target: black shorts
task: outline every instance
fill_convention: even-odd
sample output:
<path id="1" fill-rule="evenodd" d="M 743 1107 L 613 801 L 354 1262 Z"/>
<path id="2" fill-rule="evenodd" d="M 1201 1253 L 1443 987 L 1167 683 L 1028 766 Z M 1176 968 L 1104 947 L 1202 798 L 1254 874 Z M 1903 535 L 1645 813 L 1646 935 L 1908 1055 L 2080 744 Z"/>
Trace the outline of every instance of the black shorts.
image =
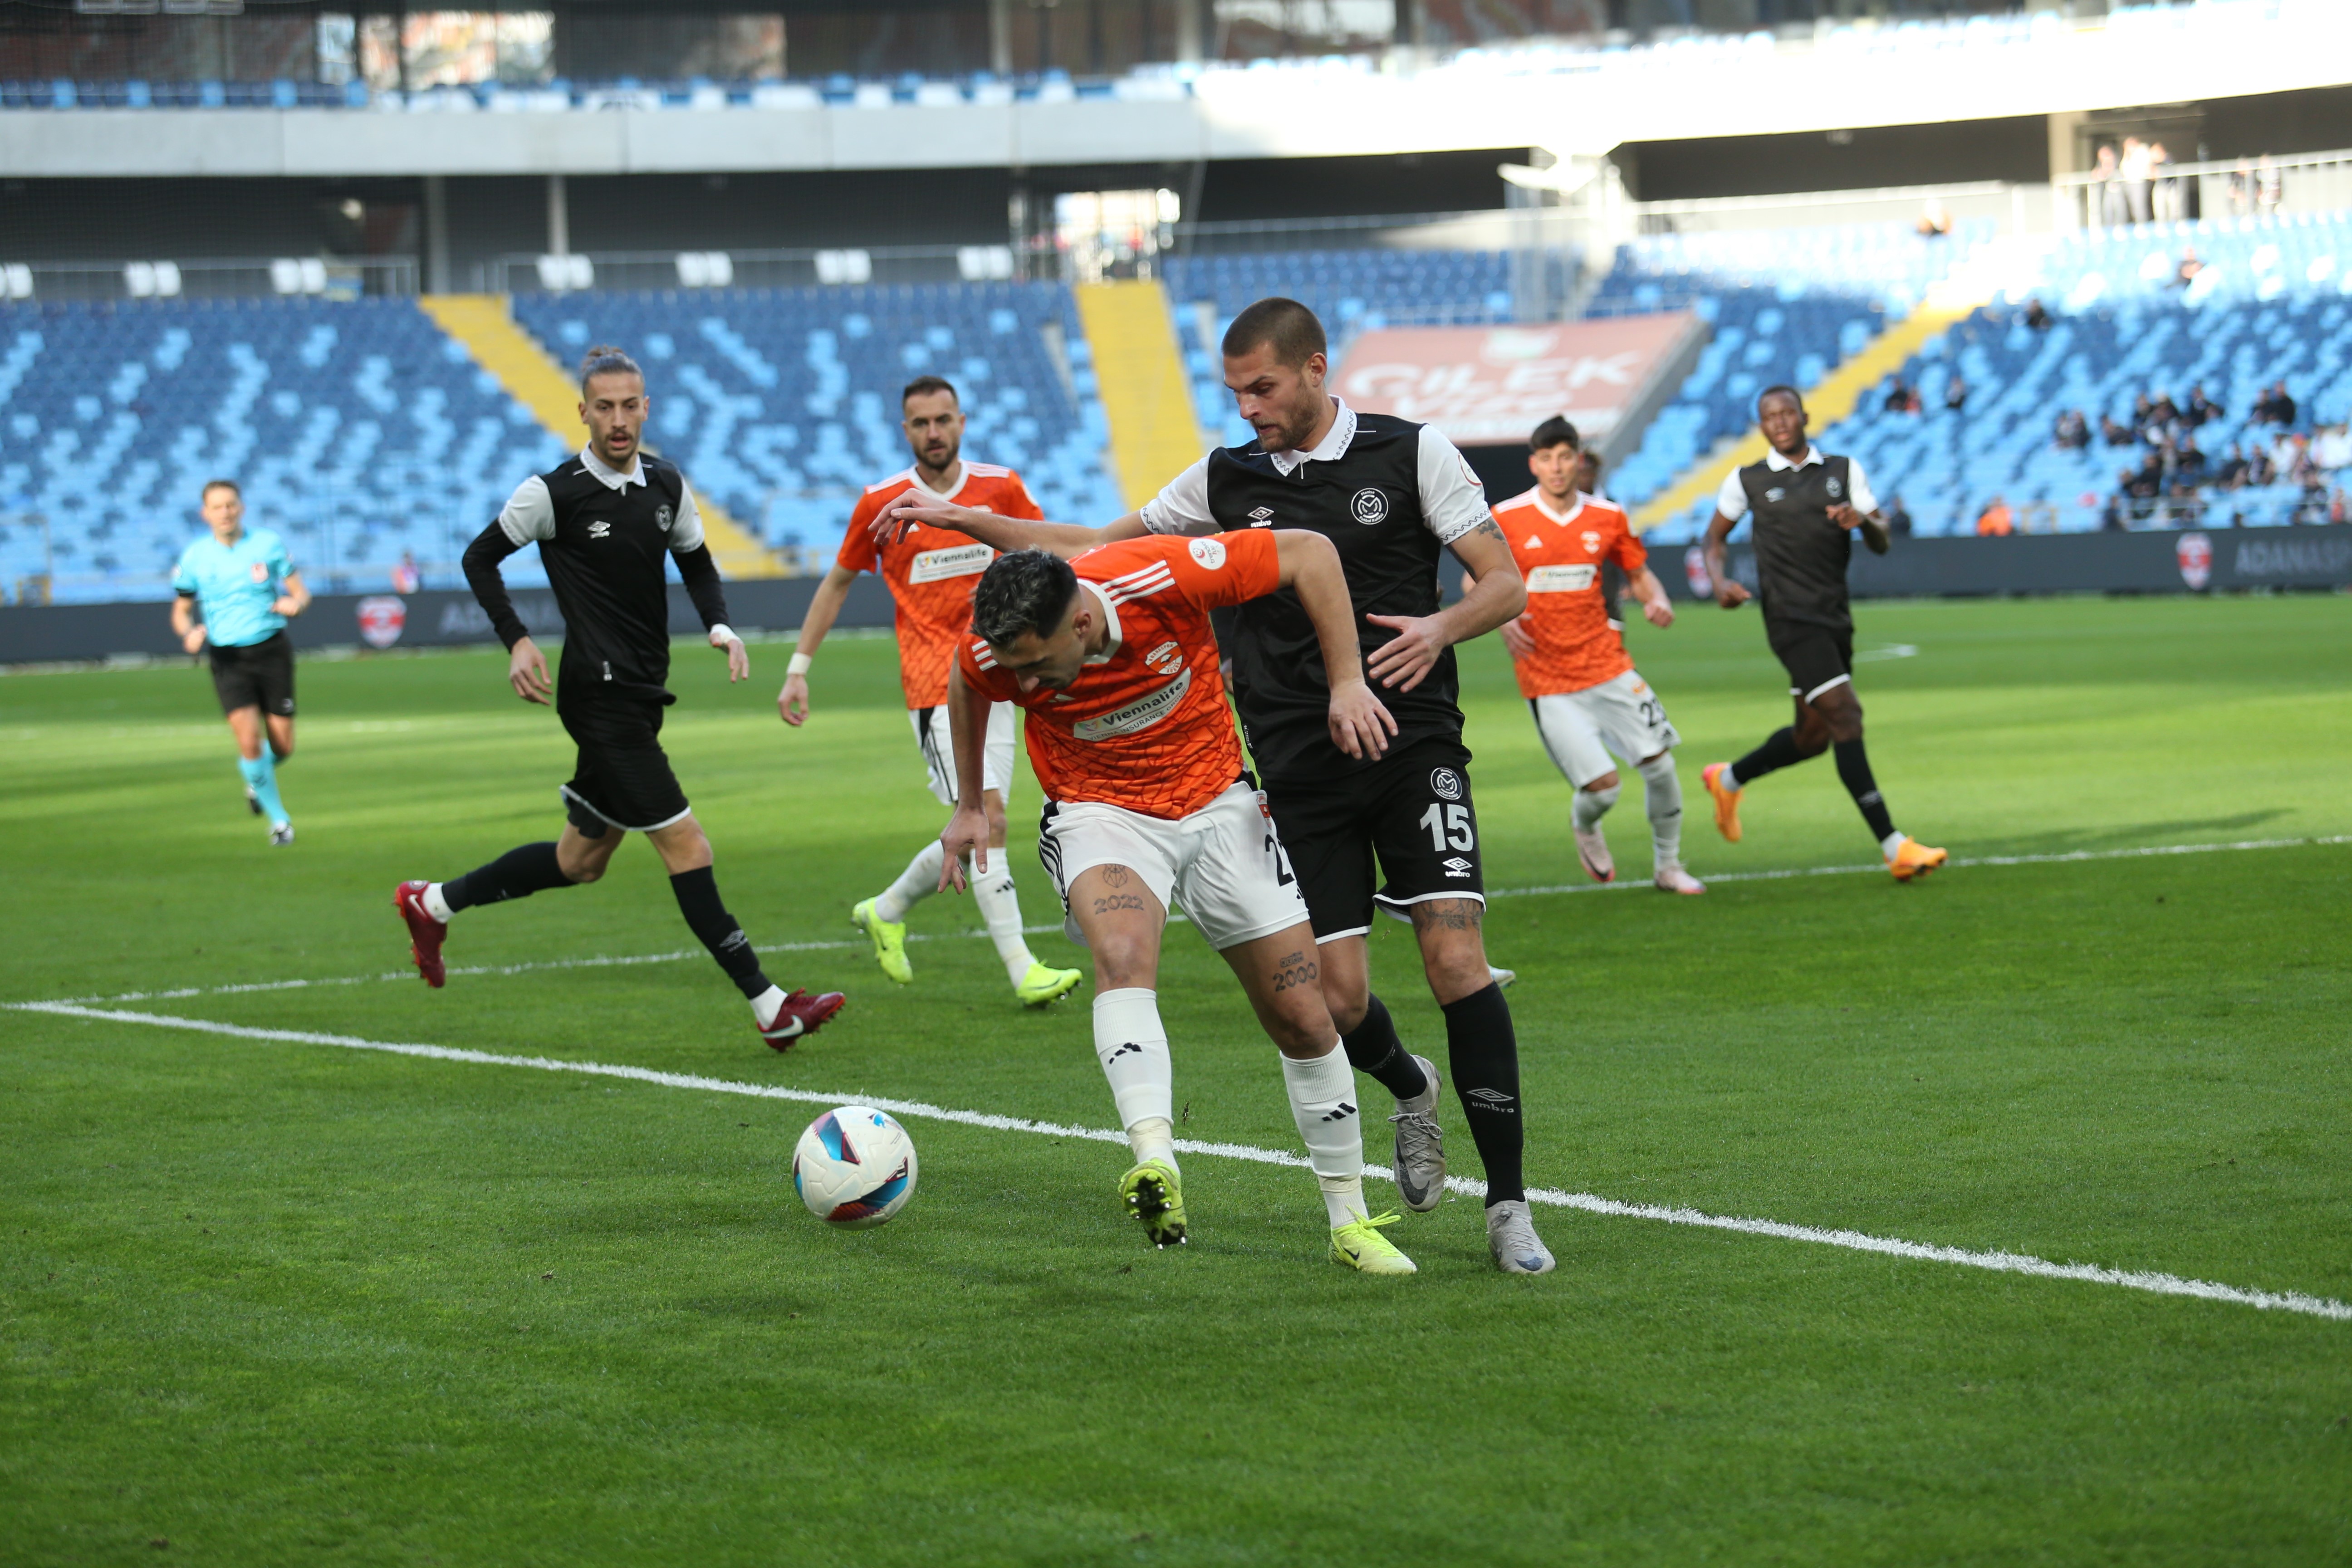
<path id="1" fill-rule="evenodd" d="M 279 719 L 294 718 L 294 645 L 283 632 L 274 632 L 260 641 L 235 648 L 212 645 L 213 690 L 220 695 L 221 712 L 233 713 L 241 708 L 255 708 Z"/>
<path id="2" fill-rule="evenodd" d="M 590 837 L 600 837 L 607 826 L 632 831 L 650 831 L 668 826 L 688 815 L 689 806 L 658 740 L 665 707 L 657 701 L 601 697 L 560 700 L 559 717 L 578 746 L 574 775 L 562 789 L 570 821 Z"/>
<path id="3" fill-rule="evenodd" d="M 1767 624 L 1769 646 L 1790 674 L 1791 695 L 1808 702 L 1827 689 L 1847 682 L 1852 675 L 1853 646 L 1852 630 L 1837 631 L 1826 626 L 1805 623 Z"/>
<path id="4" fill-rule="evenodd" d="M 1265 780 L 1265 790 L 1282 845 L 1297 875 L 1318 942 L 1369 931 L 1375 906 L 1404 920 L 1410 905 L 1436 899 L 1466 898 L 1484 902 L 1480 848 L 1467 770 L 1470 753 L 1456 739 L 1438 738 L 1412 743 L 1372 766 L 1318 780 Z"/>

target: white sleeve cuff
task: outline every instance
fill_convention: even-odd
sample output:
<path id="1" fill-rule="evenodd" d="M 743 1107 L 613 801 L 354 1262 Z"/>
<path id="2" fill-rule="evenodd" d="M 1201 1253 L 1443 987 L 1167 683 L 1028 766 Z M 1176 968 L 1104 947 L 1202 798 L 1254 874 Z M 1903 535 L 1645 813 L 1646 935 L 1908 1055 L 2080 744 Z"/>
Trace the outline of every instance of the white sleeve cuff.
<path id="1" fill-rule="evenodd" d="M 725 623 L 719 623 L 709 628 L 709 636 L 717 642 L 740 643 L 743 638 Z"/>

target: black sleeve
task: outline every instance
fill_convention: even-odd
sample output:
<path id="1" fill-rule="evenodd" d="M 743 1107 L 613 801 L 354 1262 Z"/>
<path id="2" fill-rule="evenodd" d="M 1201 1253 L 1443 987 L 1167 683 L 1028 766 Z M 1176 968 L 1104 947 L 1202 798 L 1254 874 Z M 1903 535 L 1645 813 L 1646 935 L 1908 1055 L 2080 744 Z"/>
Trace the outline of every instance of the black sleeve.
<path id="1" fill-rule="evenodd" d="M 681 579 L 707 630 L 728 621 L 728 615 L 721 578 L 707 544 L 699 544 L 690 550 L 673 552 Z"/>
<path id="2" fill-rule="evenodd" d="M 467 547 L 461 561 L 466 579 L 500 640 L 509 649 L 529 632 L 515 612 L 500 572 L 500 562 L 520 549 L 507 535 L 502 526 L 495 521 Z"/>

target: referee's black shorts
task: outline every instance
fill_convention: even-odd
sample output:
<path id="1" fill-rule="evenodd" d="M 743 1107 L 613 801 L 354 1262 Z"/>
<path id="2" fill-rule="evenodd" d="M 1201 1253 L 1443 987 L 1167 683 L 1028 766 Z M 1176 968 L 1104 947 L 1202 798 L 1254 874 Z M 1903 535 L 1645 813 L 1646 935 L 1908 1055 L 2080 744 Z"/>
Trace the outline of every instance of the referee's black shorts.
<path id="1" fill-rule="evenodd" d="M 261 642 L 239 646 L 208 646 L 211 676 L 224 714 L 257 706 L 267 715 L 292 718 L 295 714 L 294 660 L 290 640 L 282 629 Z"/>
<path id="2" fill-rule="evenodd" d="M 1298 881 L 1318 942 L 1368 932 L 1376 907 L 1404 920 L 1414 903 L 1450 898 L 1484 901 L 1480 845 L 1467 771 L 1470 753 L 1456 738 L 1436 737 L 1409 743 L 1371 766 L 1312 779 L 1265 780 L 1265 787 L 1280 840 Z"/>
<path id="3" fill-rule="evenodd" d="M 574 774 L 562 790 L 570 821 L 590 837 L 601 837 L 606 826 L 649 833 L 687 816 L 690 808 L 657 738 L 665 712 L 662 702 L 615 696 L 559 697 L 559 717 L 578 747 Z"/>
<path id="4" fill-rule="evenodd" d="M 1853 635 L 1851 629 L 1839 630 L 1811 623 L 1777 623 L 1767 620 L 1768 643 L 1789 674 L 1791 695 L 1809 704 L 1823 692 L 1850 681 L 1853 658 Z"/>

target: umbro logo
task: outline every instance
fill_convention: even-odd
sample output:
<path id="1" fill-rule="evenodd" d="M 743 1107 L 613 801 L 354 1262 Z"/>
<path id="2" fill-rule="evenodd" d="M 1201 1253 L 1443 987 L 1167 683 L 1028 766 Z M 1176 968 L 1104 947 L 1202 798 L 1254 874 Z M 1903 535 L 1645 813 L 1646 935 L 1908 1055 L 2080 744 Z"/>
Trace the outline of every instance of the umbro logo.
<path id="1" fill-rule="evenodd" d="M 1342 1101 L 1330 1112 L 1325 1114 L 1320 1120 L 1325 1122 L 1331 1122 L 1343 1121 L 1356 1114 L 1358 1109 L 1351 1104 Z"/>
<path id="2" fill-rule="evenodd" d="M 1275 515 L 1271 508 L 1259 507 L 1247 514 L 1253 526 L 1263 527 L 1269 525 Z"/>
<path id="3" fill-rule="evenodd" d="M 1786 492 L 1785 489 L 1779 487 L 1774 487 L 1767 489 L 1764 500 L 1769 503 L 1778 503 L 1785 498 Z"/>
<path id="4" fill-rule="evenodd" d="M 1472 868 L 1471 863 L 1458 857 L 1452 857 L 1440 863 L 1449 877 L 1455 878 L 1464 878 L 1470 874 Z"/>
<path id="5" fill-rule="evenodd" d="M 606 521 L 599 520 L 589 522 L 588 534 L 591 539 L 601 540 L 609 536 L 612 525 Z"/>
<path id="6" fill-rule="evenodd" d="M 1517 1113 L 1517 1097 L 1489 1087 L 1481 1087 L 1462 1091 L 1465 1098 L 1478 1101 L 1483 1108 L 1498 1112 Z"/>

